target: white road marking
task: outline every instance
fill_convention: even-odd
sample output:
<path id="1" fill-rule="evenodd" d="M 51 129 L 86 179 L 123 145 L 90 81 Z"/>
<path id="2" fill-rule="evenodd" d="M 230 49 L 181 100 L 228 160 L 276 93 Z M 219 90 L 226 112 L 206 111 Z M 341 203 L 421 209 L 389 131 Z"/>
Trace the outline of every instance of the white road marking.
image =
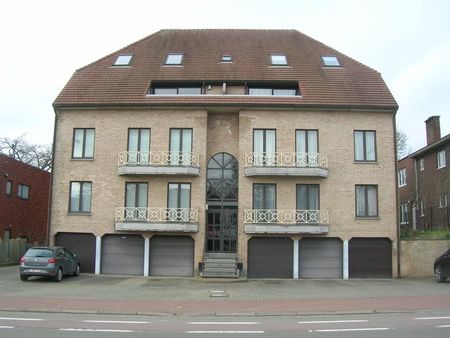
<path id="1" fill-rule="evenodd" d="M 205 333 L 206 334 L 258 334 L 265 333 L 265 331 L 185 331 L 186 333 L 201 334 Z"/>
<path id="2" fill-rule="evenodd" d="M 43 319 L 31 318 L 14 318 L 4 317 L 0 317 L 0 320 L 4 320 L 19 321 L 43 321 Z"/>
<path id="3" fill-rule="evenodd" d="M 369 322 L 369 320 L 329 320 L 327 321 L 301 321 L 297 323 L 302 324 L 319 324 L 336 323 L 356 323 Z"/>
<path id="4" fill-rule="evenodd" d="M 343 332 L 362 331 L 386 331 L 391 329 L 389 328 L 350 328 L 346 329 L 322 329 L 312 330 L 308 330 L 308 332 Z"/>
<path id="5" fill-rule="evenodd" d="M 187 322 L 187 324 L 194 325 L 256 325 L 260 323 L 258 322 Z"/>
<path id="6" fill-rule="evenodd" d="M 14 329 L 14 327 L 12 326 L 0 326 L 0 329 Z"/>
<path id="7" fill-rule="evenodd" d="M 446 319 L 450 319 L 450 317 L 420 317 L 418 318 L 413 318 L 413 320 L 437 320 Z"/>
<path id="8" fill-rule="evenodd" d="M 91 329 L 73 328 L 61 328 L 58 330 L 62 331 L 81 332 L 103 332 L 122 333 L 131 333 L 136 332 L 138 331 L 132 330 L 127 330 L 101 329 Z"/>
<path id="9" fill-rule="evenodd" d="M 439 326 L 435 326 L 438 328 L 450 328 L 450 325 L 441 325 Z"/>
<path id="10" fill-rule="evenodd" d="M 99 320 L 85 320 L 82 322 L 89 323 L 110 323 L 115 324 L 113 323 L 122 324 L 149 324 L 152 322 L 146 321 L 117 321 Z"/>

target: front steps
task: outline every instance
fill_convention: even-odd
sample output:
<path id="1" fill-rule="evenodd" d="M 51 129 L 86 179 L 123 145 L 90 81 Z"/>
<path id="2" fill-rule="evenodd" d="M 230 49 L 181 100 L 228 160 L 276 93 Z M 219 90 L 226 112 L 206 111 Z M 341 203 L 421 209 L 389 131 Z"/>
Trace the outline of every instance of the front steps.
<path id="1" fill-rule="evenodd" d="M 204 258 L 203 266 L 203 270 L 200 275 L 206 278 L 239 278 L 239 270 L 237 266 L 237 258 L 236 253 L 205 253 Z"/>

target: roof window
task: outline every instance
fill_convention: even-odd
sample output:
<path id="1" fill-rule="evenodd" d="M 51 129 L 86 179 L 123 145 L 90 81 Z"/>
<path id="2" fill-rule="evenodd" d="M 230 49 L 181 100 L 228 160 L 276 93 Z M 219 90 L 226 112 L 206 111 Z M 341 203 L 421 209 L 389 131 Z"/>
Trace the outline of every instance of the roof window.
<path id="1" fill-rule="evenodd" d="M 133 55 L 131 54 L 127 54 L 125 55 L 119 55 L 116 59 L 113 65 L 116 66 L 126 66 L 130 65 L 131 61 L 133 57 Z"/>
<path id="2" fill-rule="evenodd" d="M 340 67 L 340 65 L 339 61 L 336 56 L 322 56 L 323 65 L 327 67 Z"/>
<path id="3" fill-rule="evenodd" d="M 271 65 L 274 66 L 286 66 L 288 65 L 287 58 L 285 54 L 271 54 Z"/>
<path id="4" fill-rule="evenodd" d="M 168 54 L 165 61 L 165 65 L 181 65 L 183 60 L 183 54 L 181 53 L 172 53 Z"/>
<path id="5" fill-rule="evenodd" d="M 221 62 L 226 63 L 234 62 L 233 61 L 232 55 L 224 54 L 223 56 L 222 54 Z"/>

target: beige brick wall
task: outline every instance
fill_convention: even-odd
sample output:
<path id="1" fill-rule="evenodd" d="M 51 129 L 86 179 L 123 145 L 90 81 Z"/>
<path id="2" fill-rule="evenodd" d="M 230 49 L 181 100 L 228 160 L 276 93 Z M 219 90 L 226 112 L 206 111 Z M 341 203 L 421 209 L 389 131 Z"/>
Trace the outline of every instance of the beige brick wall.
<path id="1" fill-rule="evenodd" d="M 401 276 L 404 277 L 429 277 L 434 275 L 433 266 L 435 259 L 447 251 L 450 247 L 450 240 L 418 240 L 406 241 L 402 240 L 400 244 L 401 250 L 400 256 Z"/>

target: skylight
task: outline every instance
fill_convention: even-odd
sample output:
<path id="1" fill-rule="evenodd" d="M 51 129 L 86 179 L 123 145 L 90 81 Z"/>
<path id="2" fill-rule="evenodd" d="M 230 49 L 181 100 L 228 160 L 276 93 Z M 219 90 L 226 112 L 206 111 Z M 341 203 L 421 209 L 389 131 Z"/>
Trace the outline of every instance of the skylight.
<path id="1" fill-rule="evenodd" d="M 232 62 L 233 60 L 232 55 L 224 54 L 223 56 L 222 54 L 221 62 Z"/>
<path id="2" fill-rule="evenodd" d="M 182 65 L 183 55 L 182 53 L 171 53 L 169 54 L 168 54 L 165 61 L 165 65 Z"/>
<path id="3" fill-rule="evenodd" d="M 285 54 L 271 54 L 271 64 L 275 66 L 284 66 L 288 65 L 287 59 Z"/>
<path id="4" fill-rule="evenodd" d="M 124 55 L 119 55 L 116 59 L 114 63 L 114 66 L 127 66 L 130 64 L 133 57 L 133 55 L 131 54 L 128 54 Z"/>
<path id="5" fill-rule="evenodd" d="M 324 66 L 331 67 L 339 67 L 340 65 L 339 61 L 336 56 L 322 56 L 322 59 Z"/>

